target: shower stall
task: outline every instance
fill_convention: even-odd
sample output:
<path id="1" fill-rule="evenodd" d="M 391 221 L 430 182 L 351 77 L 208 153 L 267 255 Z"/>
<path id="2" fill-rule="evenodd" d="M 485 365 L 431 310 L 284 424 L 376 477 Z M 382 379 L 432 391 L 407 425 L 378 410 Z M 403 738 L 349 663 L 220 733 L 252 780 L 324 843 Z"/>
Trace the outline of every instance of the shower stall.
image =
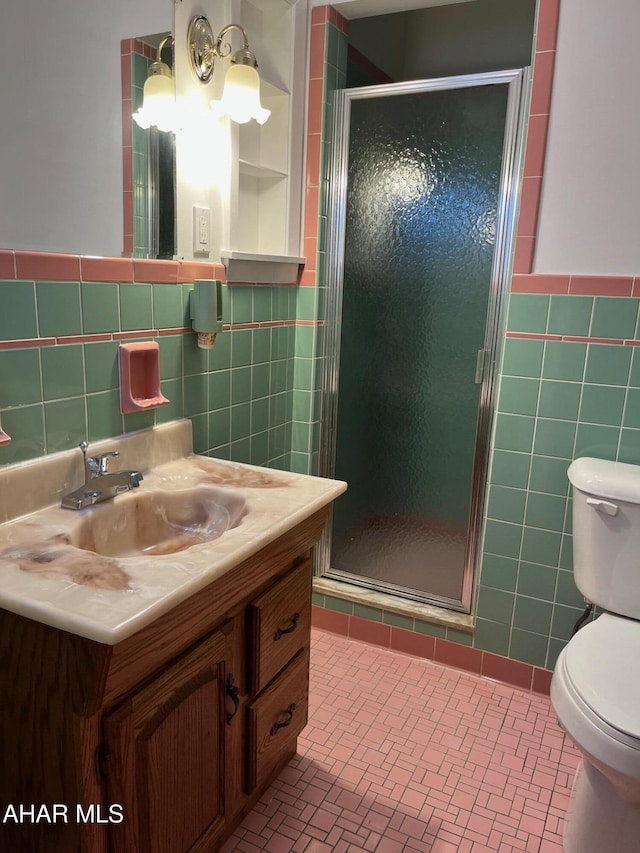
<path id="1" fill-rule="evenodd" d="M 480 536 L 501 309 L 509 274 L 528 83 L 528 68 L 336 91 L 329 213 L 325 342 L 326 346 L 321 472 L 348 481 L 349 489 L 334 505 L 331 527 L 319 550 L 318 573 L 332 579 L 469 613 Z"/>

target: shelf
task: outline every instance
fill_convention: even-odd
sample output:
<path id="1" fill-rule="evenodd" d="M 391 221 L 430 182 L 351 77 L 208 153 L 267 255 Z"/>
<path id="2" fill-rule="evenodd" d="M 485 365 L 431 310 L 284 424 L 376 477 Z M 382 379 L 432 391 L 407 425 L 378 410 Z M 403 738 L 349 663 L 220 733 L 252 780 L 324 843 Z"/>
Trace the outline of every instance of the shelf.
<path id="1" fill-rule="evenodd" d="M 220 254 L 221 262 L 226 266 L 228 283 L 296 284 L 306 260 L 304 257 L 251 253 L 238 251 L 222 250 Z"/>
<path id="2" fill-rule="evenodd" d="M 286 179 L 289 175 L 285 172 L 267 167 L 251 161 L 239 158 L 239 170 L 241 174 L 261 179 Z"/>
<path id="3" fill-rule="evenodd" d="M 271 114 L 264 126 L 251 122 L 239 127 L 238 150 L 240 161 L 246 163 L 250 163 L 280 175 L 287 175 L 289 167 L 289 149 L 287 143 L 290 128 L 289 113 L 289 96 L 281 96 L 276 98 L 262 97 L 263 106 L 271 110 Z"/>
<path id="4" fill-rule="evenodd" d="M 229 226 L 223 243 L 228 251 L 222 254 L 229 282 L 295 284 L 299 279 L 301 259 L 296 256 L 300 251 L 303 164 L 302 147 L 304 119 L 304 99 L 292 82 L 303 78 L 306 71 L 306 55 L 302 44 L 293 37 L 306 27 L 306 5 L 292 0 L 232 0 L 232 14 L 250 34 L 252 49 L 258 57 L 262 105 L 272 113 L 265 123 L 247 122 L 234 129 L 233 141 L 235 162 L 230 189 Z"/>

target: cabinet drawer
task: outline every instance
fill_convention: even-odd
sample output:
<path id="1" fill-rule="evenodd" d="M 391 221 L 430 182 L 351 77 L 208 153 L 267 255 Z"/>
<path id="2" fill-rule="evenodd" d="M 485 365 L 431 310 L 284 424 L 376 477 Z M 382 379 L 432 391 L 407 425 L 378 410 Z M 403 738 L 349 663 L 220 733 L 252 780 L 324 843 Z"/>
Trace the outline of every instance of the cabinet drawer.
<path id="1" fill-rule="evenodd" d="M 309 671 L 309 648 L 305 647 L 261 695 L 247 707 L 248 744 L 247 792 L 249 793 L 262 784 L 281 761 L 295 750 L 296 738 L 306 724 L 308 715 Z"/>
<path id="2" fill-rule="evenodd" d="M 308 641 L 310 631 L 311 609 L 311 558 L 305 557 L 294 569 L 249 605 L 252 643 L 251 653 L 252 671 L 250 684 L 252 696 L 262 690 Z"/>

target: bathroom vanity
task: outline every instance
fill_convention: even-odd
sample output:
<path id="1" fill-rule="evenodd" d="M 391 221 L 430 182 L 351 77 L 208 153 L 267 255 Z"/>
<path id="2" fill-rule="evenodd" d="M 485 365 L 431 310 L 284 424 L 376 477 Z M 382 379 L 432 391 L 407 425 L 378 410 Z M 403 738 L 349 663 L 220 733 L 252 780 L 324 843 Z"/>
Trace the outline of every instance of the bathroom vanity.
<path id="1" fill-rule="evenodd" d="M 53 506 L 0 525 L 0 732 L 0 805 L 6 817 L 6 807 L 45 806 L 49 815 L 0 823 L 0 848 L 28 853 L 104 853 L 108 851 L 170 853 L 215 851 L 291 757 L 307 718 L 312 564 L 310 550 L 321 534 L 332 501 L 346 484 L 190 455 L 190 424 L 178 422 L 121 439 L 122 466 L 143 469 L 141 488 L 98 507 L 76 513 Z M 40 482 L 55 479 L 54 472 L 66 469 L 69 480 L 78 473 L 74 452 L 43 459 Z"/>

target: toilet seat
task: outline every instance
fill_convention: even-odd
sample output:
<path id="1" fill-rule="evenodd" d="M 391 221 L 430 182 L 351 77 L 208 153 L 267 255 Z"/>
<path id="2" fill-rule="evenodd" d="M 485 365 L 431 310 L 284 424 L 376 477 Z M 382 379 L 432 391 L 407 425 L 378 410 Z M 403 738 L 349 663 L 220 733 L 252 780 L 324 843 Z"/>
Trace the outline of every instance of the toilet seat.
<path id="1" fill-rule="evenodd" d="M 577 633 L 567 645 L 565 658 L 566 674 L 575 690 L 582 699 L 597 716 L 622 735 L 640 740 L 640 622 L 604 612 L 600 617 Z"/>
<path id="2" fill-rule="evenodd" d="M 562 726 L 581 749 L 597 761 L 626 776 L 640 780 L 640 623 L 610 614 L 604 614 L 573 637 L 558 658 L 551 685 L 551 701 Z"/>

